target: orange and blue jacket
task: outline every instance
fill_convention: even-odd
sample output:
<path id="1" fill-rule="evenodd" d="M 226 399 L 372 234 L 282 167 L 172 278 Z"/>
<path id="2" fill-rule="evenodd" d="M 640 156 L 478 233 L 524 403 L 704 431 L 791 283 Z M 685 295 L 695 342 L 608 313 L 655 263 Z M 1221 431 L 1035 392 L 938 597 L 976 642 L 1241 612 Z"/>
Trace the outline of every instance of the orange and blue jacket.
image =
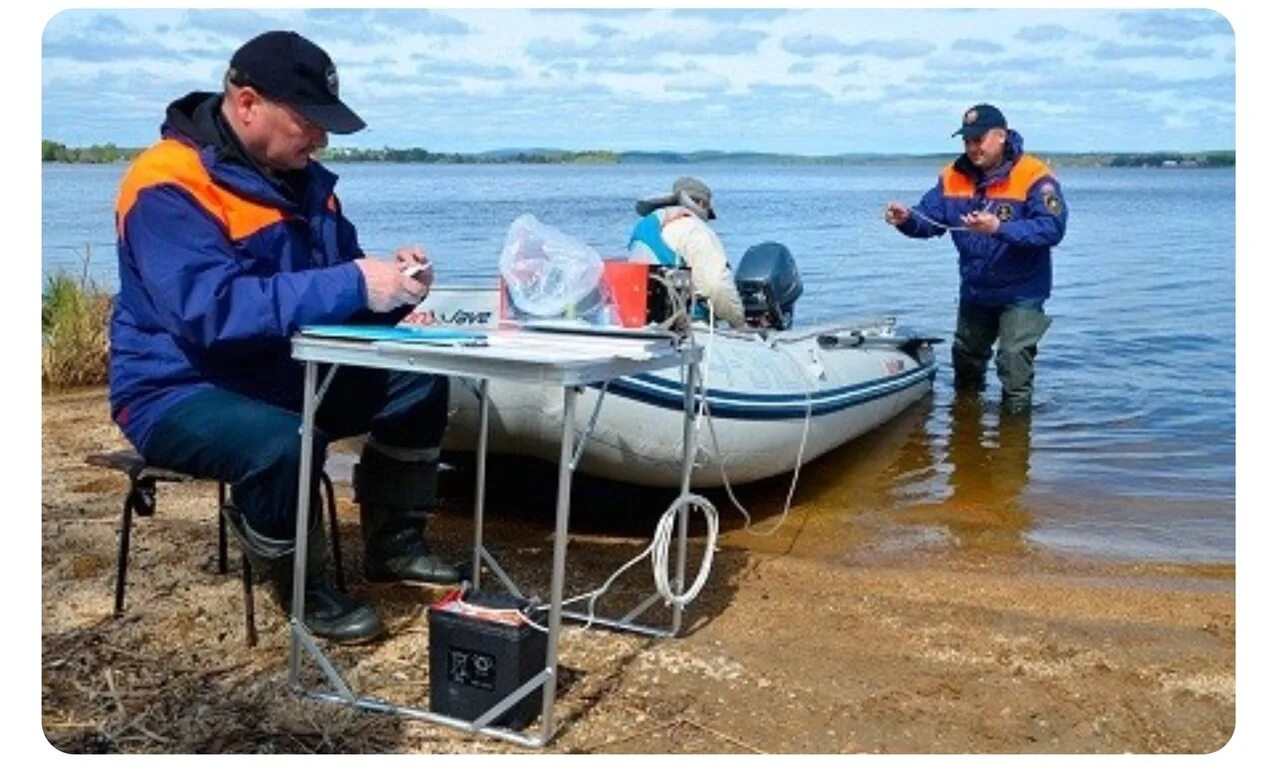
<path id="1" fill-rule="evenodd" d="M 949 231 L 957 249 L 961 283 L 960 302 L 983 306 L 1038 305 L 1048 299 L 1052 285 L 1051 248 L 1064 238 L 1068 213 L 1060 186 L 1045 163 L 1022 152 L 1022 138 L 1015 130 L 1008 131 L 1005 160 L 999 168 L 984 175 L 963 155 L 941 171 L 938 183 L 923 196 L 907 222 L 897 228 L 906 235 L 919 238 L 936 237 Z M 986 210 L 996 214 L 1001 224 L 992 236 L 964 230 L 960 218 L 967 213 Z"/>
<path id="2" fill-rule="evenodd" d="M 291 358 L 290 337 L 303 325 L 346 322 L 366 313 L 364 278 L 353 260 L 362 256 L 354 226 L 344 217 L 333 191 L 338 177 L 313 160 L 287 184 L 255 166 L 217 115 L 221 97 L 195 92 L 171 104 L 161 131 L 162 139 L 137 157 L 122 179 L 116 210 L 120 288 L 111 317 L 109 381 L 111 414 L 131 442 L 143 452 L 153 426 L 169 407 L 203 388 L 220 387 L 294 410 L 301 406 L 303 368 Z"/>

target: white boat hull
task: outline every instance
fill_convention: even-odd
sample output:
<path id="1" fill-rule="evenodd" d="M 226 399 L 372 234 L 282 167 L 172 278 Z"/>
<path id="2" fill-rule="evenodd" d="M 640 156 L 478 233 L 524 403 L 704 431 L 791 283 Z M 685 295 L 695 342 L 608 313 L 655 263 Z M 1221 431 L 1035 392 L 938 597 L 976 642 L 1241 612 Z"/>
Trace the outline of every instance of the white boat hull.
<path id="1" fill-rule="evenodd" d="M 732 483 L 748 482 L 792 471 L 798 461 L 805 463 L 890 420 L 930 391 L 937 369 L 928 343 L 902 344 L 908 337 L 895 335 L 892 319 L 872 322 L 850 322 L 760 335 L 700 330 L 694 336 L 707 352 L 705 416 L 697 421 L 693 487 L 719 486 L 724 476 Z M 592 426 L 577 470 L 595 476 L 650 486 L 680 485 L 683 394 L 680 369 L 668 369 L 609 382 L 595 422 L 591 423 L 601 388 L 586 388 L 577 401 L 575 420 L 579 437 Z M 563 392 L 559 387 L 491 381 L 489 450 L 559 461 Z M 468 321 L 462 325 L 483 325 L 496 315 L 496 292 L 435 290 L 408 322 Z M 445 450 L 475 451 L 479 427 L 478 384 L 456 379 L 451 383 L 450 422 L 445 437 Z M 862 343 L 848 343 L 854 331 L 860 332 Z M 832 337 L 846 343 L 829 345 Z"/>

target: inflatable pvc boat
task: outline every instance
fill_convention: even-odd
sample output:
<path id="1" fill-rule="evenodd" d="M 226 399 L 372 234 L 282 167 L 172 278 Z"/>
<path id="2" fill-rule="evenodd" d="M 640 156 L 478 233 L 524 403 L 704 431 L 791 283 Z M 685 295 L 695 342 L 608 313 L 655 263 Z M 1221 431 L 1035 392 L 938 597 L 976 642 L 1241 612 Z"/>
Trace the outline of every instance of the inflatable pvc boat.
<path id="1" fill-rule="evenodd" d="M 724 476 L 732 483 L 748 482 L 787 472 L 887 422 L 930 391 L 937 371 L 931 339 L 902 332 L 891 317 L 802 328 L 731 331 L 694 323 L 692 334 L 707 356 L 700 390 L 696 461 L 691 483 L 695 487 L 718 486 Z M 680 485 L 683 390 L 681 370 L 671 369 L 611 381 L 591 423 L 601 387 L 590 388 L 577 404 L 578 436 L 591 429 L 577 470 L 591 475 L 650 486 Z M 495 380 L 490 383 L 490 451 L 559 460 L 561 389 Z M 436 287 L 405 323 L 484 327 L 495 323 L 500 309 L 499 290 Z M 449 426 L 445 436 L 445 450 L 473 452 L 477 439 L 479 392 L 476 382 L 454 379 L 451 389 Z"/>

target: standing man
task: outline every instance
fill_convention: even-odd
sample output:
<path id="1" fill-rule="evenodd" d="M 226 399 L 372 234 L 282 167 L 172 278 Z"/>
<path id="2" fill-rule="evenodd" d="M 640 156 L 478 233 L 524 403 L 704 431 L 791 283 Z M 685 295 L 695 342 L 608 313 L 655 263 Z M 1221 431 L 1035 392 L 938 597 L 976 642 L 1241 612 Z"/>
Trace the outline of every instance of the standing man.
<path id="1" fill-rule="evenodd" d="M 696 293 L 706 298 L 716 317 L 723 319 L 736 329 L 745 326 L 744 308 L 723 248 L 717 236 L 707 222 L 716 218 L 710 189 L 702 180 L 691 177 L 680 177 L 674 182 L 670 193 L 637 201 L 635 210 L 642 217 L 633 228 L 629 244 L 631 261 L 668 266 L 688 266 L 691 271 L 691 282 Z"/>
<path id="2" fill-rule="evenodd" d="M 116 209 L 120 286 L 110 327 L 110 402 L 113 419 L 148 462 L 231 483 L 232 504 L 223 511 L 260 576 L 271 581 L 282 609 L 289 611 L 298 487 L 303 367 L 291 358 L 290 337 L 305 325 L 354 322 L 395 324 L 426 295 L 433 277 L 428 268 L 409 278 L 406 268 L 428 263 L 423 248 L 403 247 L 388 261 L 365 256 L 333 190 L 338 178 L 312 157 L 331 133 L 353 133 L 366 125 L 340 98 L 335 65 L 321 48 L 294 32 L 274 31 L 254 37 L 234 53 L 220 93 L 193 92 L 169 105 L 159 141 L 136 158 L 122 181 Z M 448 396 L 448 378 L 346 367 L 338 371 L 316 416 L 313 489 L 331 439 L 370 433 L 354 478 L 365 546 L 365 576 L 372 581 L 457 582 L 458 573 L 427 549 L 422 534 L 432 501 Z M 314 634 L 341 642 L 364 642 L 381 634 L 380 619 L 367 604 L 338 590 L 327 577 L 325 531 L 315 514 L 310 524 L 304 621 Z"/>
<path id="3" fill-rule="evenodd" d="M 1001 111 L 990 104 L 978 104 L 964 113 L 962 125 L 953 135 L 963 136 L 964 153 L 942 171 L 938 182 L 913 209 L 896 201 L 888 204 L 883 218 L 908 237 L 927 238 L 950 232 L 959 254 L 960 298 L 952 357 L 957 390 L 982 390 L 993 343 L 997 342 L 996 367 L 1002 386 L 1002 404 L 1011 413 L 1030 411 L 1037 345 L 1051 322 L 1042 309 L 1050 294 L 1052 275 L 1050 252 L 1064 237 L 1068 213 L 1060 187 L 1045 162 L 1024 153 L 1021 134 L 1009 128 Z"/>

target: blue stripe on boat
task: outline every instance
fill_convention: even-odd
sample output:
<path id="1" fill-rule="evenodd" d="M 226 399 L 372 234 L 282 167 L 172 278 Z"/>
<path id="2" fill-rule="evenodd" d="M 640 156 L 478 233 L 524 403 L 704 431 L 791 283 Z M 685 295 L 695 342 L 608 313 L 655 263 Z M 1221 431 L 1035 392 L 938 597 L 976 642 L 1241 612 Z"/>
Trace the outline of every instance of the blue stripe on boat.
<path id="1" fill-rule="evenodd" d="M 767 421 L 804 418 L 812 404 L 812 416 L 828 414 L 893 395 L 935 375 L 936 363 L 886 377 L 843 387 L 809 393 L 801 392 L 766 394 L 710 389 L 707 407 L 712 416 L 754 421 Z M 669 410 L 679 411 L 683 410 L 683 385 L 678 381 L 647 374 L 620 378 L 610 383 L 608 392 Z"/>

